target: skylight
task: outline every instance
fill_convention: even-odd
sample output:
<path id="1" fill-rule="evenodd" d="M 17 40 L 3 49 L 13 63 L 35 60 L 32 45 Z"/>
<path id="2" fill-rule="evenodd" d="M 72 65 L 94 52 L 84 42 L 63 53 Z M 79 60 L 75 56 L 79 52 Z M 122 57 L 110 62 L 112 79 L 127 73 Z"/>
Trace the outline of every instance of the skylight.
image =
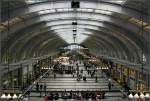
<path id="1" fill-rule="evenodd" d="M 74 29 L 69 28 L 71 29 L 61 29 L 55 30 L 53 31 L 68 43 L 71 44 L 69 43 L 74 43 L 73 36 L 73 31 L 72 30 Z M 83 29 L 77 29 L 77 35 L 76 42 L 78 43 L 82 43 L 88 36 L 82 33 L 93 34 L 90 32 L 88 32 Z"/>
<path id="2" fill-rule="evenodd" d="M 88 8 L 78 8 L 77 11 L 86 12 L 93 12 L 95 10 Z"/>
<path id="3" fill-rule="evenodd" d="M 90 34 L 92 34 L 92 32 L 84 30 L 85 29 L 81 29 L 77 28 L 78 32 L 78 33 L 82 34 L 85 33 L 89 35 Z M 53 31 L 56 33 L 60 33 L 66 31 L 66 30 L 70 31 L 74 30 L 70 28 L 67 29 L 67 28 L 64 29 L 58 29 Z M 71 33 L 72 33 L 72 32 L 71 31 Z"/>
<path id="4" fill-rule="evenodd" d="M 69 8 L 61 8 L 57 9 L 57 12 L 64 12 L 69 11 L 73 11 L 73 9 Z"/>
<path id="5" fill-rule="evenodd" d="M 85 48 L 79 45 L 73 44 L 72 44 L 66 47 L 64 47 L 64 49 L 68 49 L 72 50 L 77 49 L 83 49 Z"/>
<path id="6" fill-rule="evenodd" d="M 123 5 L 127 0 L 109 0 L 106 2 L 109 2 L 119 4 Z M 105 1 L 107 0 L 102 0 Z"/>
<path id="7" fill-rule="evenodd" d="M 41 2 L 48 1 L 46 0 L 25 0 L 26 3 L 29 4 Z"/>
<path id="8" fill-rule="evenodd" d="M 68 43 L 71 44 L 69 43 L 74 43 L 73 36 L 71 35 L 73 35 L 72 31 L 63 31 L 65 32 L 60 32 L 56 34 L 58 35 Z M 77 33 L 76 43 L 77 42 L 78 43 L 82 43 L 88 36 L 81 33 Z"/>
<path id="9" fill-rule="evenodd" d="M 87 3 L 88 2 L 84 3 L 82 2 L 80 7 L 75 8 L 77 11 L 78 12 L 71 12 L 74 11 L 74 8 L 69 7 L 68 7 L 70 3 L 60 2 L 57 4 L 50 4 L 42 5 L 36 8 L 37 7 L 32 8 L 32 7 L 28 10 L 37 11 L 39 15 L 46 14 L 48 15 L 40 16 L 39 20 L 44 21 L 46 21 L 46 26 L 52 27 L 49 29 L 53 31 L 68 43 L 74 43 L 73 34 L 73 29 L 74 29 L 72 24 L 73 20 L 77 19 L 76 21 L 78 22 L 78 23 L 75 28 L 76 28 L 76 43 L 81 43 L 87 38 L 89 34 L 92 34 L 92 32 L 88 31 L 91 29 L 95 30 L 99 30 L 98 26 L 103 26 L 103 23 L 99 22 L 83 20 L 83 19 L 87 19 L 92 18 L 97 20 L 101 20 L 101 19 L 105 20 L 109 20 L 109 18 L 105 17 L 103 17 L 105 16 L 97 13 L 99 13 L 111 15 L 113 13 L 104 9 L 105 10 L 101 10 L 102 8 L 100 7 L 103 7 L 96 4 L 93 4 L 92 7 L 90 3 L 89 7 Z M 25 0 L 27 4 L 29 4 L 41 2 L 47 1 L 49 0 Z M 126 0 L 109 0 L 109 2 L 115 2 L 117 1 L 119 4 L 121 1 L 125 1 Z M 61 20 L 58 22 L 54 22 L 50 20 L 57 19 Z M 69 21 L 66 21 L 62 19 L 68 19 L 73 18 Z M 82 18 L 82 20 L 80 20 L 77 18 Z M 49 13 L 55 13 L 53 14 L 47 14 Z M 92 8 L 87 8 L 90 7 Z M 88 30 L 86 30 L 87 28 Z M 95 8 L 96 7 L 98 8 Z M 68 12 L 70 13 L 67 13 Z M 92 13 L 94 14 L 91 14 Z"/>
<path id="10" fill-rule="evenodd" d="M 41 14 L 54 13 L 55 11 L 55 9 L 52 9 L 48 10 L 44 10 L 37 12 L 40 14 Z"/>
<path id="11" fill-rule="evenodd" d="M 98 13 L 110 15 L 113 13 L 111 11 L 107 11 L 98 9 L 95 9 L 95 13 Z"/>
<path id="12" fill-rule="evenodd" d="M 73 30 L 73 26 L 67 25 L 56 25 L 58 26 L 53 26 L 52 25 L 51 30 L 57 30 L 61 29 L 72 28 Z M 77 28 L 83 29 L 87 28 L 88 29 L 92 29 L 99 30 L 99 28 L 95 26 L 87 25 L 78 25 Z"/>

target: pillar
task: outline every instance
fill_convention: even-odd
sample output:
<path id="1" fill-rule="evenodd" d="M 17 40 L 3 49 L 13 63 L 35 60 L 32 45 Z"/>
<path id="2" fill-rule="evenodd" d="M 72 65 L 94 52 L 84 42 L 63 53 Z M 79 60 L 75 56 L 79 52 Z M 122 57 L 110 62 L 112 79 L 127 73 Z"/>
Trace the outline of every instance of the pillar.
<path id="1" fill-rule="evenodd" d="M 129 88 L 130 82 L 130 70 L 131 69 L 127 68 L 127 84 Z"/>
<path id="2" fill-rule="evenodd" d="M 139 71 L 136 71 L 135 76 L 135 88 L 133 88 L 137 90 L 138 86 L 137 87 L 138 81 L 138 77 L 139 79 L 138 72 Z"/>
<path id="3" fill-rule="evenodd" d="M 27 84 L 25 85 L 29 86 L 29 66 L 28 64 L 26 69 L 27 71 L 26 77 L 27 75 L 27 83 L 26 81 Z"/>
<path id="4" fill-rule="evenodd" d="M 148 47 L 149 47 L 148 65 L 150 66 L 150 40 L 149 40 L 149 46 Z M 150 24 L 150 1 L 148 0 L 148 7 L 149 7 L 149 24 Z M 149 76 L 148 76 L 148 81 L 149 82 L 148 85 L 149 85 L 149 91 L 150 91 L 150 77 L 149 76 L 150 76 L 150 73 L 148 73 L 149 74 Z M 150 33 L 148 34 L 149 35 L 149 39 L 150 39 Z M 150 72 L 150 71 L 149 71 Z"/>
<path id="5" fill-rule="evenodd" d="M 150 92 L 150 72 L 148 75 L 148 88 Z"/>
<path id="6" fill-rule="evenodd" d="M 21 88 L 22 88 L 23 83 L 22 85 L 23 81 L 22 78 L 23 80 L 23 75 L 22 71 L 23 73 L 22 68 L 22 64 L 20 64 L 20 67 L 18 69 L 18 87 Z"/>
<path id="7" fill-rule="evenodd" d="M 148 40 L 149 42 L 148 46 L 149 44 L 148 48 L 149 46 L 149 48 L 148 61 L 149 67 L 150 65 L 150 40 Z M 148 22 L 150 25 L 150 1 L 148 0 L 149 13 L 149 22 Z M 150 39 L 150 32 L 149 32 L 148 36 L 149 34 L 149 38 L 148 39 Z"/>
<path id="8" fill-rule="evenodd" d="M 1 80 L 2 73 L 1 70 L 2 72 L 1 68 L 2 70 L 1 62 L 2 64 L 2 60 L 1 49 L 1 42 L 2 44 L 1 35 L 1 31 L 0 34 L 0 92 L 2 88 L 1 86 L 2 80 L 1 82 L 2 78 Z M 0 23 L 1 21 L 1 14 L 0 15 Z M 1 7 L 1 2 L 0 1 L 0 6 Z M 1 9 L 2 8 L 0 8 L 0 13 L 1 11 Z M 0 93 L 1 95 L 1 91 Z"/>
<path id="9" fill-rule="evenodd" d="M 1 91 L 2 87 L 1 83 L 2 85 L 2 77 L 1 79 L 2 75 L 1 71 L 3 71 L 1 69 L 2 67 L 0 63 L 0 96 L 2 92 L 1 93 L 2 89 Z"/>
<path id="10" fill-rule="evenodd" d="M 124 69 L 123 65 L 120 66 L 119 64 L 120 68 L 119 66 L 120 70 L 120 78 L 121 76 L 120 81 L 121 85 L 124 81 L 123 80 L 123 75 L 124 77 L 123 72 L 123 67 Z"/>

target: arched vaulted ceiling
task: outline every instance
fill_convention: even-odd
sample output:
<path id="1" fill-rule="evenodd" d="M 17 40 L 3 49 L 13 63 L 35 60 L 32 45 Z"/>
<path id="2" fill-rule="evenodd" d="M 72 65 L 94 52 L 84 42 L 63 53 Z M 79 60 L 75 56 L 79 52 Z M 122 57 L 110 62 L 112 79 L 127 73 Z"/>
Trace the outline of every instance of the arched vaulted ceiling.
<path id="1" fill-rule="evenodd" d="M 1 0 L 2 7 L 1 12 L 2 19 L 0 27 L 1 33 L 1 45 L 2 61 L 4 61 L 7 56 L 7 53 L 9 53 L 9 57 L 13 60 L 18 60 L 30 58 L 37 56 L 47 55 L 55 52 L 59 50 L 59 48 L 67 45 L 73 42 L 73 34 L 72 30 L 74 29 L 72 22 L 76 21 L 77 23 L 76 29 L 77 29 L 77 43 L 83 45 L 90 49 L 91 54 L 98 55 L 106 55 L 120 59 L 126 60 L 138 63 L 141 55 L 141 50 L 148 59 L 149 49 L 148 45 L 149 43 L 148 38 L 150 30 L 148 9 L 148 5 L 149 0 L 80 0 L 80 8 L 71 8 L 71 4 L 72 0 Z"/>

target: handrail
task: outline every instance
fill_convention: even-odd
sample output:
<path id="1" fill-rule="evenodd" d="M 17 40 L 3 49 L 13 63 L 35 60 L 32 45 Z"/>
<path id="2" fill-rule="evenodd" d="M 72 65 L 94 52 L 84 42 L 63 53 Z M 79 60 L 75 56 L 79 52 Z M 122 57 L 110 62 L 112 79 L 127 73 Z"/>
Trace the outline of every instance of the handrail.
<path id="1" fill-rule="evenodd" d="M 10 71 L 11 71 L 15 69 L 20 68 L 20 65 L 22 65 L 22 67 L 26 67 L 28 65 L 32 64 L 36 62 L 36 60 L 40 59 L 44 59 L 48 57 L 48 55 L 45 55 L 45 56 L 33 58 L 25 60 L 24 60 L 18 62 L 9 64 L 10 68 L 11 66 Z M 8 68 L 8 64 L 0 64 L 0 67 L 3 71 L 3 73 L 6 73 Z"/>
<path id="2" fill-rule="evenodd" d="M 34 85 L 38 82 L 45 76 L 46 76 L 47 73 L 53 69 L 50 69 L 48 70 L 41 76 L 36 80 L 34 81 L 32 85 L 30 85 L 26 91 L 22 94 L 23 95 L 19 97 L 18 100 L 18 101 L 21 100 L 21 99 L 26 93 L 32 89 Z M 53 66 L 52 65 L 52 67 L 53 67 Z"/>
<path id="3" fill-rule="evenodd" d="M 120 90 L 120 91 L 123 95 L 123 96 L 129 100 L 130 101 L 130 100 L 127 94 L 126 95 L 127 91 Z"/>
<path id="4" fill-rule="evenodd" d="M 44 59 L 50 56 L 51 55 L 44 55 L 46 56 L 36 57 L 30 59 L 22 60 L 18 62 L 8 64 L 11 66 L 16 66 L 21 64 L 26 65 L 31 63 L 35 61 L 36 60 L 40 59 Z M 0 65 L 1 66 L 4 68 L 7 67 L 7 64 L 3 64 L 5 63 L 1 64 Z"/>
<path id="5" fill-rule="evenodd" d="M 116 58 L 103 55 L 100 56 L 103 56 L 104 59 L 108 59 L 114 62 L 115 63 L 116 63 L 128 66 L 129 67 L 136 70 L 141 71 L 142 64 L 140 63 L 135 63 L 125 60 L 123 60 Z M 144 73 L 149 74 L 150 68 L 149 70 L 149 66 L 145 65 L 146 66 L 142 66 L 144 67 L 143 70 Z"/>

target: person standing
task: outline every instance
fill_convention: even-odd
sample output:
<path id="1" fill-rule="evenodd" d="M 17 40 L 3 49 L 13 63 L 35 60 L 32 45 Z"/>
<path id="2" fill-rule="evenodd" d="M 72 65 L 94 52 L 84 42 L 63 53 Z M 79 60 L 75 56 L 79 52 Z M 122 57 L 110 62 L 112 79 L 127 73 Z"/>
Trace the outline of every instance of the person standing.
<path id="1" fill-rule="evenodd" d="M 95 82 L 99 81 L 97 80 L 98 78 L 96 74 L 95 78 Z"/>
<path id="2" fill-rule="evenodd" d="M 86 74 L 84 72 L 83 76 L 83 80 L 86 81 Z"/>
<path id="3" fill-rule="evenodd" d="M 109 91 L 111 91 L 111 85 L 112 87 L 111 83 L 111 79 L 109 79 L 108 84 Z"/>
<path id="4" fill-rule="evenodd" d="M 109 81 L 108 86 L 110 92 L 111 90 L 111 83 Z"/>
<path id="5" fill-rule="evenodd" d="M 54 73 L 54 78 L 56 78 L 56 73 Z"/>
<path id="6" fill-rule="evenodd" d="M 40 97 L 42 92 L 43 87 L 42 83 L 40 86 Z"/>
<path id="7" fill-rule="evenodd" d="M 75 77 L 75 73 L 73 71 L 72 76 L 73 74 L 73 79 Z"/>
<path id="8" fill-rule="evenodd" d="M 48 96 L 46 94 L 44 97 L 44 101 L 48 101 Z"/>
<path id="9" fill-rule="evenodd" d="M 36 86 L 36 90 L 38 93 L 39 89 L 39 85 L 37 81 Z"/>
<path id="10" fill-rule="evenodd" d="M 44 87 L 45 95 L 46 97 L 46 87 L 47 89 L 46 83 L 44 83 Z"/>

